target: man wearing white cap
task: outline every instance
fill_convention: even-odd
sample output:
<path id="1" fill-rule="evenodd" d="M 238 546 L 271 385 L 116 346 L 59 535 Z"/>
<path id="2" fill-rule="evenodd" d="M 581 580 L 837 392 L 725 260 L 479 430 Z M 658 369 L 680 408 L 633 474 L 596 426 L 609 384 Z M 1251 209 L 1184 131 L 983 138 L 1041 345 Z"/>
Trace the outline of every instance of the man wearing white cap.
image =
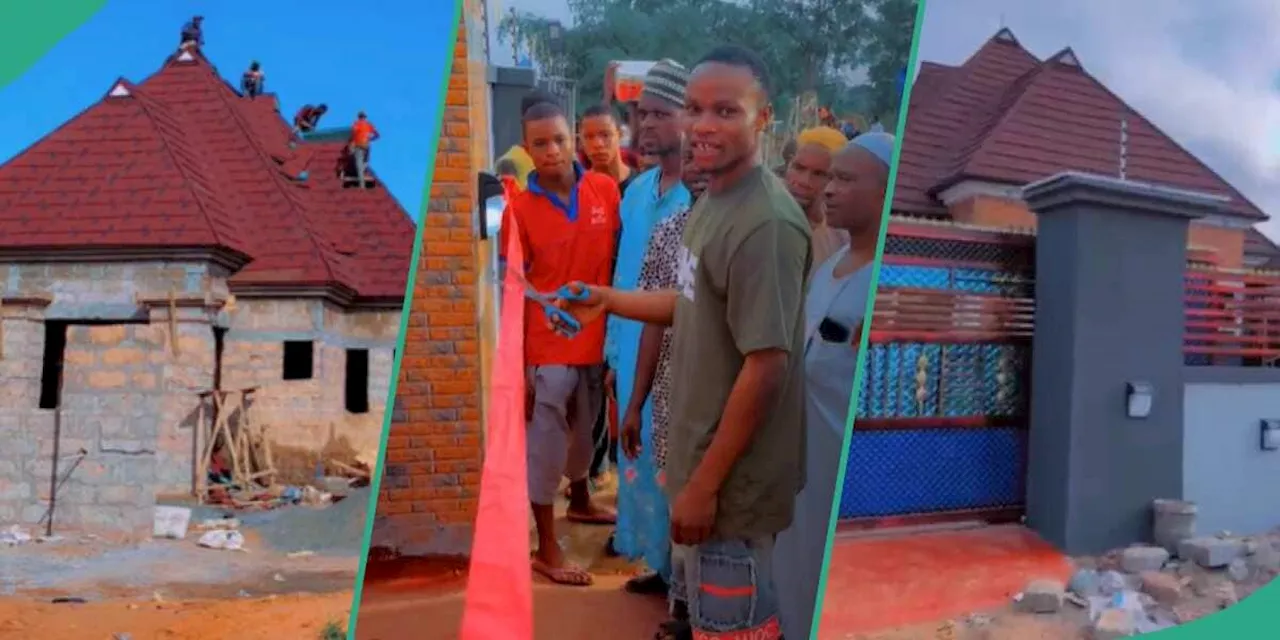
<path id="1" fill-rule="evenodd" d="M 810 637 L 840 462 L 867 303 L 871 293 L 874 262 L 882 223 L 895 138 L 887 133 L 866 133 L 854 139 L 833 158 L 829 182 L 824 191 L 827 224 L 848 234 L 851 241 L 814 269 L 805 302 L 806 481 L 797 499 L 793 523 L 778 536 L 774 560 L 784 638 Z"/>

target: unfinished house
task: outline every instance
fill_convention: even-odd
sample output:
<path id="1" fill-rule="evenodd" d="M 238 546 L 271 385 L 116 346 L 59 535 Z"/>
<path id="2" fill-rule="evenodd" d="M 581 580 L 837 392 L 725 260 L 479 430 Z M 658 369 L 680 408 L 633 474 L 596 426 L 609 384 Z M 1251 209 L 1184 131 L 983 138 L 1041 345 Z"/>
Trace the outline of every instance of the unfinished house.
<path id="1" fill-rule="evenodd" d="M 329 130 L 296 142 L 274 95 L 242 97 L 198 51 L 172 55 L 158 72 L 140 83 L 104 79 L 102 99 L 0 167 L 0 441 L 0 524 L 36 525 L 52 516 L 59 526 L 130 533 L 150 527 L 157 498 L 193 493 L 202 483 L 213 424 L 250 421 L 272 448 L 275 482 L 313 474 L 332 457 L 370 457 L 379 442 L 415 229 L 409 215 L 374 176 L 362 189 L 342 167 L 346 132 Z"/>

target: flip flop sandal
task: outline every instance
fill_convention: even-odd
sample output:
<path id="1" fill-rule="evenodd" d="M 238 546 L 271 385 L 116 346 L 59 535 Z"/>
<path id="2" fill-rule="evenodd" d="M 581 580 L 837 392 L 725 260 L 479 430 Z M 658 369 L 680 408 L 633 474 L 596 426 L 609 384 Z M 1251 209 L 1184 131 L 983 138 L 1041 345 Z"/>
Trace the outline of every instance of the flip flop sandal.
<path id="1" fill-rule="evenodd" d="M 564 586 L 586 587 L 591 585 L 594 581 L 590 573 L 579 567 L 569 565 L 558 568 L 552 568 L 539 561 L 533 561 L 532 566 L 533 571 L 556 584 Z"/>

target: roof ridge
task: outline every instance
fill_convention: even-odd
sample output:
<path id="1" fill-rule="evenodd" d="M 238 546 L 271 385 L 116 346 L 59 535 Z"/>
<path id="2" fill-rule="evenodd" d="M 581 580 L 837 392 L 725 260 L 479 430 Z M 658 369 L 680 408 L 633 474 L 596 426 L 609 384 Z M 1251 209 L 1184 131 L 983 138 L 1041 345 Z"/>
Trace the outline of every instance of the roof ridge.
<path id="1" fill-rule="evenodd" d="M 1255 203 L 1241 192 L 1229 181 L 1224 178 L 1221 174 L 1206 163 L 1197 155 L 1192 153 L 1183 145 L 1131 105 L 1080 65 L 1074 68 L 1129 112 L 1140 119 L 1150 127 L 1155 135 L 1165 140 L 1220 183 L 1233 199 L 1237 199 L 1263 217 L 1258 222 L 1264 222 L 1272 218 L 1264 211 Z"/>
<path id="2" fill-rule="evenodd" d="M 944 149 L 955 149 L 955 153 L 933 159 L 928 165 L 933 176 L 925 190 L 933 190 L 954 177 L 957 168 L 965 163 L 973 152 L 971 147 L 989 131 L 990 127 L 979 127 L 978 134 L 962 135 L 970 131 L 968 124 L 979 118 L 992 118 L 994 114 L 1002 114 L 1001 106 L 1006 103 L 1009 90 L 1020 80 L 1029 76 L 1045 63 L 1016 41 L 1002 41 L 993 36 L 975 52 L 960 66 L 954 67 L 955 71 L 944 87 L 940 87 L 934 95 L 932 104 L 913 110 L 913 115 L 928 111 L 931 106 L 935 109 L 959 108 L 957 115 L 961 124 L 951 129 L 944 139 Z M 1009 82 L 999 86 L 1001 93 L 999 100 L 995 102 L 986 101 L 975 105 L 956 104 L 952 97 L 955 91 L 967 89 L 980 69 L 979 63 L 985 53 L 990 52 L 996 47 L 1010 47 L 1031 63 L 1030 68 Z M 983 113 L 988 107 L 993 113 Z M 995 116 L 992 122 L 998 122 L 999 117 Z"/>
<path id="3" fill-rule="evenodd" d="M 1015 39 L 1011 42 L 997 40 L 994 35 L 959 65 L 949 66 L 954 72 L 949 73 L 945 83 L 937 88 L 932 97 L 932 104 L 921 105 L 917 107 L 913 106 L 912 111 L 916 113 L 934 108 L 940 108 L 948 104 L 948 99 L 955 90 L 968 86 L 976 70 L 975 66 L 985 51 L 991 51 L 990 47 L 996 46 L 1005 47 L 1011 47 L 1024 56 L 1037 67 L 1044 62 L 1024 47 Z M 967 117 L 972 108 L 966 108 L 964 115 Z M 1003 31 L 1008 31 L 1006 27 Z"/>
<path id="4" fill-rule="evenodd" d="M 125 86 L 130 92 L 129 98 L 137 100 L 140 108 L 151 123 L 178 171 L 187 179 L 186 189 L 193 195 L 214 240 L 240 252 L 247 250 L 238 239 L 233 240 L 220 232 L 213 220 L 213 214 L 226 217 L 225 206 L 209 186 L 212 181 L 199 169 L 194 161 L 195 155 L 187 146 L 183 139 L 166 131 L 165 126 L 177 127 L 175 118 L 167 106 L 149 95 L 149 90 L 144 89 L 123 78 L 116 82 Z M 162 116 L 174 122 L 166 123 L 160 122 L 157 116 Z M 184 158 L 179 155 L 189 156 Z"/>
<path id="5" fill-rule="evenodd" d="M 274 161 L 260 143 L 253 129 L 245 120 L 239 104 L 235 103 L 228 93 L 235 95 L 238 100 L 240 95 L 224 80 L 215 74 L 209 73 L 227 91 L 218 91 L 219 98 L 228 109 L 234 121 L 270 173 L 270 178 L 278 191 L 288 202 L 294 214 L 303 219 L 303 231 L 311 242 L 317 253 L 331 282 L 343 284 L 342 279 L 338 277 L 334 265 L 330 263 L 325 246 L 317 236 L 314 225 L 293 191 L 294 185 L 285 183 Z"/>
<path id="6" fill-rule="evenodd" d="M 1006 88 L 1000 100 L 986 119 L 952 157 L 947 172 L 934 183 L 933 188 L 946 185 L 965 172 L 966 167 L 972 162 L 973 156 L 981 149 L 983 141 L 1010 119 L 1013 113 L 1030 89 L 1049 67 L 1051 61 L 1044 61 L 1012 81 Z"/>
<path id="7" fill-rule="evenodd" d="M 1027 55 L 1038 63 L 1043 61 L 1024 46 L 1013 35 L 1011 30 L 1006 27 L 999 30 L 996 34 L 989 38 L 961 63 L 957 68 L 966 68 L 974 61 L 992 46 L 998 46 L 1011 47 Z M 1008 34 L 1009 39 L 1001 39 L 1001 34 Z"/>

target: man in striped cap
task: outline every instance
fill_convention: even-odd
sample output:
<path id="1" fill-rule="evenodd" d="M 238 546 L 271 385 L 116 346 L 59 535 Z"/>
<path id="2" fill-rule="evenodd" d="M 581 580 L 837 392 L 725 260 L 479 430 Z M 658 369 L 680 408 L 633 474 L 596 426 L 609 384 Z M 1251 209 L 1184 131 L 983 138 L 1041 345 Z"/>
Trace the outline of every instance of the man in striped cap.
<path id="1" fill-rule="evenodd" d="M 632 592 L 666 596 L 670 570 L 670 544 L 668 506 L 662 487 L 666 433 L 655 433 L 654 426 L 665 426 L 665 421 L 655 421 L 646 404 L 652 389 L 665 329 L 618 317 L 609 317 L 605 353 L 615 383 L 616 405 L 622 412 L 620 438 L 623 455 L 619 458 L 618 525 L 612 548 L 629 559 L 642 559 L 651 572 L 631 580 L 626 587 Z M 692 197 L 682 181 L 683 148 L 681 120 L 688 70 L 672 60 L 661 60 L 647 74 L 642 94 L 635 106 L 636 152 L 656 157 L 657 165 L 636 177 L 624 195 L 620 209 L 622 224 L 613 287 L 625 290 L 638 289 L 647 249 L 655 227 L 661 222 L 690 208 Z"/>

